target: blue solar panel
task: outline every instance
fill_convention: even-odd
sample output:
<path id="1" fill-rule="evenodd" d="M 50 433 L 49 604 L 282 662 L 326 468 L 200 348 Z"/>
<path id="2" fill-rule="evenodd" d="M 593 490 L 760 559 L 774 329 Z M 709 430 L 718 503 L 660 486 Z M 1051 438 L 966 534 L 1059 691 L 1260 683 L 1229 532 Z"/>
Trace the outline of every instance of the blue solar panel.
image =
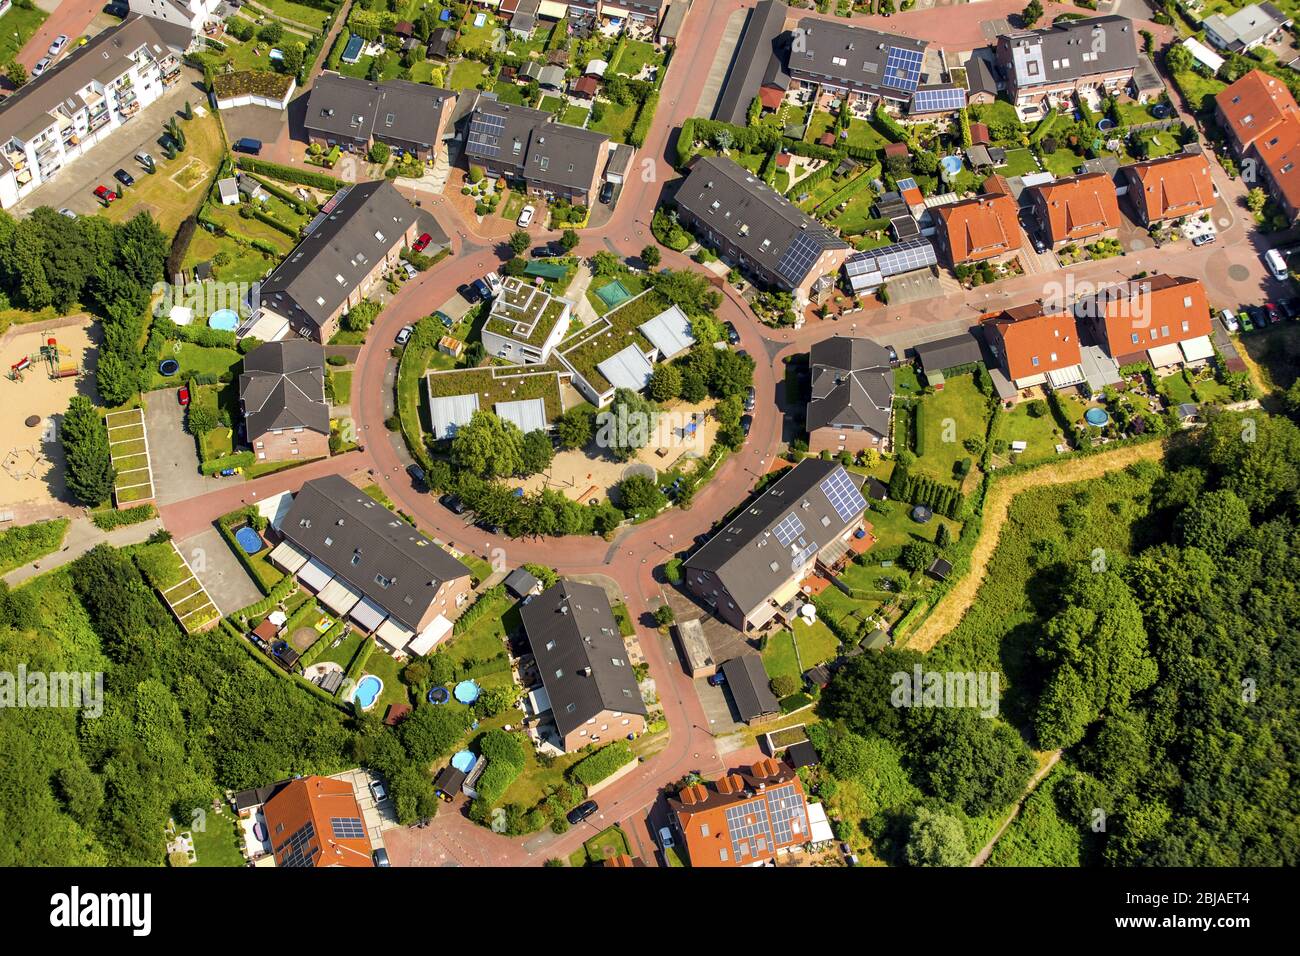
<path id="1" fill-rule="evenodd" d="M 802 534 L 804 530 L 803 524 L 795 514 L 790 513 L 772 530 L 783 547 L 789 547 L 796 537 Z"/>
<path id="2" fill-rule="evenodd" d="M 963 108 L 966 104 L 966 98 L 965 91 L 959 88 L 940 88 L 934 89 L 917 90 L 913 95 L 911 106 L 911 112 L 924 112 L 953 111 Z"/>
<path id="3" fill-rule="evenodd" d="M 885 86 L 910 93 L 915 90 L 919 82 L 923 54 L 919 51 L 890 46 L 888 53 L 883 81 Z"/>
<path id="4" fill-rule="evenodd" d="M 897 179 L 897 187 L 900 192 L 912 189 L 917 188 L 917 183 L 915 179 L 911 178 Z"/>
<path id="5" fill-rule="evenodd" d="M 865 508 L 866 504 L 865 500 L 846 472 L 839 467 L 820 483 L 820 487 L 842 520 L 847 521 Z"/>

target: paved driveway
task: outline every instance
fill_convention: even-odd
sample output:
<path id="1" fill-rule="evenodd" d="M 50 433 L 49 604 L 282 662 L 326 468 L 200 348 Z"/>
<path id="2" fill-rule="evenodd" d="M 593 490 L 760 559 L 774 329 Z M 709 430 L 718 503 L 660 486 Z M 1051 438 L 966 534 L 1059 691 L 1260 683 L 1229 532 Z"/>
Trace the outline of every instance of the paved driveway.
<path id="1" fill-rule="evenodd" d="M 266 144 L 274 143 L 280 136 L 285 126 L 289 121 L 287 113 L 266 107 L 250 105 L 221 111 L 220 117 L 230 142 L 249 136 Z"/>
<path id="2" fill-rule="evenodd" d="M 223 615 L 228 615 L 260 600 L 263 596 L 217 529 L 212 528 L 176 544 L 178 548 Z"/>
<path id="3" fill-rule="evenodd" d="M 155 481 L 156 500 L 159 506 L 167 505 L 212 491 L 236 479 L 221 479 L 205 477 L 199 473 L 199 461 L 195 439 L 184 428 L 184 410 L 177 401 L 175 390 L 168 388 L 147 393 L 145 419 L 148 437 L 150 459 Z"/>

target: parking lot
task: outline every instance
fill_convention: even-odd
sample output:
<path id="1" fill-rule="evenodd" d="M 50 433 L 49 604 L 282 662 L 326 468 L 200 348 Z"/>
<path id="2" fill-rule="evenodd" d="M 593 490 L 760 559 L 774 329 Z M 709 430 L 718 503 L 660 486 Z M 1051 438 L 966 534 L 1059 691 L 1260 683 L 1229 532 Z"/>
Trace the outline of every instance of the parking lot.
<path id="1" fill-rule="evenodd" d="M 21 217 L 42 205 L 57 209 L 67 208 L 80 215 L 93 215 L 103 207 L 92 192 L 101 183 L 118 193 L 122 188 L 112 175 L 120 167 L 139 180 L 148 174 L 134 158 L 136 152 L 149 152 L 157 160 L 163 159 L 160 147 L 163 125 L 173 115 L 179 115 L 187 100 L 198 106 L 206 105 L 206 96 L 198 86 L 196 72 L 185 67 L 184 80 L 111 134 L 87 153 L 64 166 L 49 182 L 43 184 L 23 199 L 12 211 Z"/>

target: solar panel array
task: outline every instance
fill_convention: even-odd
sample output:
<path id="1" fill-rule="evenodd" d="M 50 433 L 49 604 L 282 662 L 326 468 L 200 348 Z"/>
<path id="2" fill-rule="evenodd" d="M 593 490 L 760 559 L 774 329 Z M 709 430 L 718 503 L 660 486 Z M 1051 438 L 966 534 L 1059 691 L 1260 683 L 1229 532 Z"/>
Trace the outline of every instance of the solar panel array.
<path id="1" fill-rule="evenodd" d="M 497 157 L 500 153 L 499 141 L 505 126 L 505 121 L 503 117 L 488 113 L 477 112 L 472 119 L 467 139 L 466 151 L 471 155 L 485 157 Z"/>
<path id="2" fill-rule="evenodd" d="M 888 246 L 855 255 L 846 260 L 844 267 L 846 275 L 850 278 L 877 272 L 886 277 L 905 273 L 937 264 L 937 255 L 929 240 L 922 238 L 913 238 Z"/>
<path id="3" fill-rule="evenodd" d="M 846 472 L 842 468 L 838 468 L 820 482 L 820 487 L 841 519 L 847 521 L 866 507 L 865 500 Z"/>
<path id="4" fill-rule="evenodd" d="M 336 839 L 359 839 L 365 837 L 365 830 L 361 820 L 353 817 L 331 817 L 331 828 Z"/>
<path id="5" fill-rule="evenodd" d="M 900 179 L 896 181 L 897 188 L 900 192 L 918 188 L 916 180 L 910 177 L 908 178 Z"/>
<path id="6" fill-rule="evenodd" d="M 772 530 L 783 547 L 789 547 L 796 538 L 804 532 L 804 526 L 796 514 L 790 513 Z"/>
<path id="7" fill-rule="evenodd" d="M 924 112 L 955 111 L 966 106 L 966 91 L 959 88 L 949 87 L 947 88 L 917 90 L 913 95 L 910 108 L 910 112 Z"/>
<path id="8" fill-rule="evenodd" d="M 739 861 L 752 851 L 749 841 L 762 837 L 766 843 L 772 834 L 766 805 L 761 802 L 753 802 L 727 808 L 725 813 L 728 831 L 731 838 L 734 860 Z"/>
<path id="9" fill-rule="evenodd" d="M 919 83 L 923 54 L 919 51 L 890 46 L 888 53 L 883 83 L 888 87 L 910 93 L 916 90 Z"/>
<path id="10" fill-rule="evenodd" d="M 277 855 L 288 846 L 289 850 L 280 860 L 279 867 L 307 867 L 312 865 L 312 857 L 319 851 L 319 847 L 307 845 L 315 836 L 314 823 L 309 819 L 305 824 L 296 831 L 276 849 Z"/>
<path id="11" fill-rule="evenodd" d="M 813 557 L 820 548 L 815 541 L 807 545 L 796 551 L 792 551 L 792 569 L 798 569 L 803 567 L 809 559 Z"/>
<path id="12" fill-rule="evenodd" d="M 821 241 L 806 231 L 801 231 L 786 250 L 776 267 L 777 272 L 794 285 L 798 285 L 822 253 Z"/>
<path id="13" fill-rule="evenodd" d="M 796 793 L 793 785 L 784 785 L 767 792 L 767 801 L 775 845 L 779 846 L 795 842 L 795 837 L 807 835 L 806 813 L 803 799 Z"/>

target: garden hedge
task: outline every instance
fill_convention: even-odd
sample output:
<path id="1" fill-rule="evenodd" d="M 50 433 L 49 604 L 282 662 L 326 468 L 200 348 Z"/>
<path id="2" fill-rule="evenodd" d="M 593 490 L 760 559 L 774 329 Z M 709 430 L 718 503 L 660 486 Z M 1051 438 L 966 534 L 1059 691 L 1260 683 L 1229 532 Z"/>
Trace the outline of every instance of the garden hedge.
<path id="1" fill-rule="evenodd" d="M 343 181 L 325 174 L 269 162 L 245 155 L 238 159 L 238 166 L 247 172 L 263 174 L 281 181 L 336 191 L 346 185 Z"/>
<path id="2" fill-rule="evenodd" d="M 619 740 L 606 745 L 574 765 L 570 772 L 573 780 L 588 789 L 604 780 L 637 758 L 626 741 Z"/>

